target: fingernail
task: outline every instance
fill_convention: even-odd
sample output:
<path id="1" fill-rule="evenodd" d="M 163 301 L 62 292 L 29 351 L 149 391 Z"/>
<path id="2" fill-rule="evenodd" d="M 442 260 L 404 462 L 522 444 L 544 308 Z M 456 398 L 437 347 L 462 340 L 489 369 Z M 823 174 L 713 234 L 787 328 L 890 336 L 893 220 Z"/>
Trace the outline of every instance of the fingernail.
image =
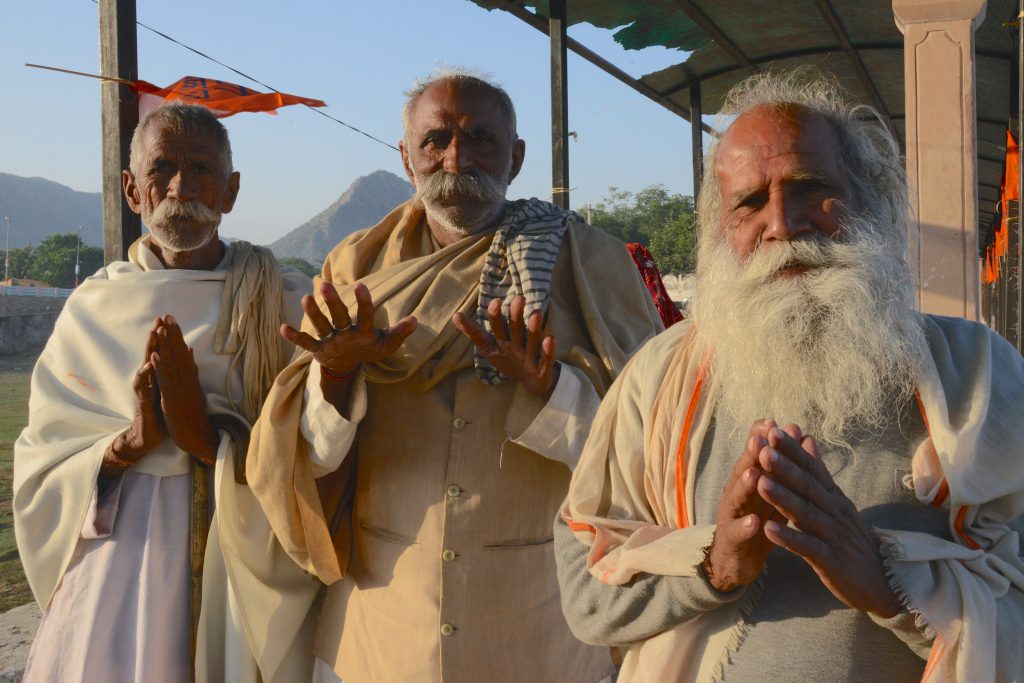
<path id="1" fill-rule="evenodd" d="M 777 463 L 780 457 L 778 451 L 773 448 L 770 448 L 768 453 L 769 455 L 769 460 L 773 463 Z"/>
<path id="2" fill-rule="evenodd" d="M 765 489 L 769 491 L 774 491 L 775 485 L 771 478 L 767 476 L 762 476 L 761 480 Z"/>
<path id="3" fill-rule="evenodd" d="M 785 436 L 785 434 L 782 429 L 781 429 L 777 427 L 773 430 L 775 436 L 779 439 L 783 439 Z"/>
<path id="4" fill-rule="evenodd" d="M 781 531 L 781 526 L 777 522 L 773 521 L 767 521 L 764 526 L 765 531 L 777 534 Z"/>

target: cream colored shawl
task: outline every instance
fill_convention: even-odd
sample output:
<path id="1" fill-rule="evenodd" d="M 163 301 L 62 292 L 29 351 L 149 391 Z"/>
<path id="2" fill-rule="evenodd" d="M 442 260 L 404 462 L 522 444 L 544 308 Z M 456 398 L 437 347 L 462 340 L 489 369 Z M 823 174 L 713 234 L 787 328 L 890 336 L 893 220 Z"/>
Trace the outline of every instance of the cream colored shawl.
<path id="1" fill-rule="evenodd" d="M 266 379 L 282 362 L 276 329 L 282 320 L 297 323 L 301 311 L 297 300 L 309 285 L 306 277 L 292 272 L 285 284 L 269 252 L 239 240 L 230 244 L 220 268 L 213 270 L 164 269 L 147 245 L 148 235 L 131 247 L 128 262 L 114 262 L 83 282 L 68 300 L 33 373 L 28 424 L 15 445 L 14 514 L 20 554 L 30 585 L 40 606 L 48 605 L 74 553 L 94 492 L 103 455 L 111 441 L 131 424 L 134 414 L 133 375 L 141 364 L 148 334 L 157 315 L 172 314 L 180 324 L 187 344 L 193 349 L 210 415 L 230 415 L 243 422 Z M 233 510 L 235 514 L 215 516 L 208 544 L 204 580 L 210 592 L 226 591 L 217 540 L 240 535 L 263 539 L 264 546 L 274 544 L 269 526 L 247 488 L 233 483 L 234 451 L 230 438 L 223 436 L 218 453 L 217 478 L 218 510 Z M 189 472 L 190 456 L 168 439 L 133 466 L 133 471 L 159 476 L 175 476 Z M 224 613 L 215 614 L 204 607 L 201 628 L 210 633 L 222 632 Z M 200 657 L 223 658 L 224 652 L 200 652 Z M 202 674 L 205 666 L 197 662 L 197 674 Z M 244 397 L 238 409 L 234 397 Z"/>
<path id="2" fill-rule="evenodd" d="M 927 317 L 925 324 L 931 351 L 918 378 L 919 395 L 930 433 L 912 458 L 912 485 L 921 504 L 946 507 L 955 543 L 913 532 L 878 530 L 893 586 L 924 627 L 937 636 L 925 680 L 1008 681 L 1024 671 L 1024 656 L 1019 647 L 1007 646 L 1018 634 L 997 633 L 997 610 L 1020 610 L 1024 571 L 1017 534 L 1024 509 L 1024 361 L 1007 343 L 984 327 L 961 320 Z M 695 468 L 715 401 L 702 388 L 704 359 L 694 355 L 690 329 L 678 324 L 646 346 L 631 362 L 602 404 L 573 480 L 563 515 L 581 542 L 591 546 L 588 564 L 595 578 L 612 585 L 621 585 L 640 573 L 695 577 L 712 529 L 692 528 Z M 743 606 L 733 603 L 682 624 L 629 649 L 622 670 L 623 681 L 713 681 L 729 649 L 737 647 Z M 1018 614 L 1007 623 L 1020 623 L 1024 615 Z M 996 642 L 1005 639 L 996 659 Z"/>

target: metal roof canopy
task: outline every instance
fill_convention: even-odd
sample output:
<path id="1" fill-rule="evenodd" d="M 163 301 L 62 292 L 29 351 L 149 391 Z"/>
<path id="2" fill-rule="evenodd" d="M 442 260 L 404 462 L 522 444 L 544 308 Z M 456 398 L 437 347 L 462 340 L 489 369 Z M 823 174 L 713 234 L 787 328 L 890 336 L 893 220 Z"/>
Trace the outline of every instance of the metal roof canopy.
<path id="1" fill-rule="evenodd" d="M 716 114 L 728 89 L 754 71 L 773 65 L 783 69 L 810 64 L 833 74 L 857 101 L 870 104 L 882 114 L 905 147 L 904 40 L 895 22 L 891 0 L 794 0 L 770 4 L 755 0 L 732 0 L 700 3 L 689 0 L 568 0 L 567 25 L 583 23 L 614 30 L 613 38 L 626 49 L 660 46 L 693 52 L 685 61 L 637 79 L 569 37 L 568 48 L 647 97 L 688 121 L 693 103 L 707 114 Z M 992 215 L 997 211 L 1005 145 L 1005 134 L 1017 104 L 1017 48 L 1012 30 L 1003 24 L 1017 17 L 1016 0 L 987 0 L 986 19 L 975 32 L 979 226 L 983 245 L 992 238 Z M 485 9 L 506 11 L 547 34 L 550 9 L 547 0 L 470 0 Z"/>

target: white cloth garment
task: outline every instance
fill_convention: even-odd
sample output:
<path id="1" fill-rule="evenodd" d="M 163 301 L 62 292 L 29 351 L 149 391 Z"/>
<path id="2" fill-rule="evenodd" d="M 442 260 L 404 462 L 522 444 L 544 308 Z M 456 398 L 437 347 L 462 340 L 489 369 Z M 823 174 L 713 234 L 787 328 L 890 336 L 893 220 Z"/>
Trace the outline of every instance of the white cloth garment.
<path id="1" fill-rule="evenodd" d="M 36 599 L 46 610 L 28 664 L 25 681 L 181 681 L 189 679 L 189 551 L 190 456 L 168 439 L 119 477 L 97 488 L 99 467 L 108 444 L 130 424 L 135 409 L 131 381 L 141 362 L 146 340 L 157 315 L 173 314 L 194 354 L 209 413 L 239 416 L 228 397 L 244 397 L 241 365 L 231 367 L 233 355 L 215 353 L 223 290 L 235 247 L 230 245 L 223 261 L 212 271 L 166 270 L 143 241 L 131 262 L 115 262 L 85 281 L 69 299 L 33 374 L 29 424 L 15 446 L 14 509 L 20 553 Z M 206 551 L 196 680 L 256 681 L 256 666 L 237 621 L 220 548 L 221 531 L 214 515 Z M 229 436 L 222 434 L 211 495 L 220 506 L 223 489 L 229 483 L 235 496 L 252 498 L 245 486 L 233 483 L 234 450 Z M 288 323 L 296 325 L 301 316 L 299 300 L 311 288 L 308 278 L 291 271 L 283 273 L 283 301 Z"/>

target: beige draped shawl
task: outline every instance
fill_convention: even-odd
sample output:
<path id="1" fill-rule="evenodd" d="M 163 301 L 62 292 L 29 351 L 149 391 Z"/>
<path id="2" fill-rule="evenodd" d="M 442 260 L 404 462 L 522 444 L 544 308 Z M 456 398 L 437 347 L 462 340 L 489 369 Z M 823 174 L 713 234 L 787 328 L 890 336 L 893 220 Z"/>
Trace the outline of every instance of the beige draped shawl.
<path id="1" fill-rule="evenodd" d="M 455 328 L 450 319 L 457 310 L 471 316 L 476 307 L 483 261 L 493 238 L 491 233 L 473 235 L 441 249 L 434 245 L 422 209 L 409 202 L 397 208 L 376 226 L 351 236 L 333 250 L 323 266 L 323 280 L 333 282 L 346 306 L 355 311 L 354 286 L 359 281 L 369 287 L 375 306 L 375 325 L 385 327 L 410 314 L 418 319 L 417 329 L 393 356 L 364 368 L 366 382 L 387 383 L 411 380 L 416 389 L 425 391 L 455 371 L 472 366 L 472 343 Z M 310 354 L 302 353 L 279 375 L 252 435 L 247 466 L 247 477 L 287 554 L 306 571 L 328 584 L 341 579 L 348 559 L 348 525 L 338 524 L 333 540 L 330 525 L 351 457 L 334 476 L 315 481 L 299 429 Z M 639 276 L 632 267 L 601 267 L 601 254 L 607 254 L 607 237 L 571 221 L 561 248 L 568 251 L 578 301 L 559 302 L 574 309 L 574 320 L 547 319 L 546 332 L 559 340 L 559 331 L 574 326 L 587 329 L 590 347 L 558 348 L 558 358 L 582 369 L 602 395 L 625 364 L 629 353 L 662 324 L 648 296 L 623 306 L 617 294 L 638 291 Z M 289 622 L 296 626 L 313 599 L 316 587 L 310 582 L 307 596 L 281 609 L 292 614 Z M 253 628 L 272 638 L 266 627 L 255 623 L 266 618 L 252 610 Z M 630 262 L 623 246 L 623 264 Z"/>
<path id="2" fill-rule="evenodd" d="M 1018 536 L 1024 508 L 1024 361 L 1012 347 L 985 327 L 961 320 L 928 316 L 924 319 L 930 350 L 918 377 L 918 392 L 930 435 L 912 457 L 912 485 L 920 503 L 947 508 L 954 543 L 922 533 L 877 529 L 892 585 L 926 631 L 937 636 L 924 680 L 991 681 L 1017 680 L 1024 669 L 1024 652 L 1006 644 L 1019 635 L 996 631 L 998 610 L 1021 610 L 1024 568 Z M 678 324 L 640 351 L 605 398 L 572 481 L 563 516 L 580 541 L 592 547 L 587 561 L 593 576 L 608 584 L 621 585 L 640 573 L 695 577 L 712 530 L 691 527 L 697 458 L 715 403 L 702 388 L 704 359 L 695 354 L 690 329 Z M 732 602 L 629 648 L 622 671 L 622 681 L 710 681 L 729 648 L 737 647 L 742 606 Z M 1024 614 L 1016 614 L 1006 623 L 1021 623 Z M 996 642 L 1005 639 L 996 659 Z"/>

